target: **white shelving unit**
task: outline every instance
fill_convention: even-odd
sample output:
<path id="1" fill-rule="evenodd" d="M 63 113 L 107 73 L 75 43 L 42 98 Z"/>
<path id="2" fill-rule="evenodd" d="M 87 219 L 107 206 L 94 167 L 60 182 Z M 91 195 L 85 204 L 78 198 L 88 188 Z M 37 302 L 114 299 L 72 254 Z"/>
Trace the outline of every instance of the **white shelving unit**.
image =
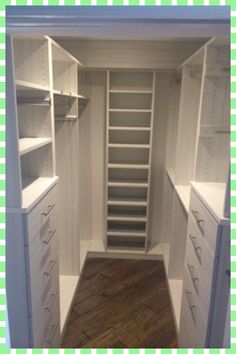
<path id="1" fill-rule="evenodd" d="M 106 245 L 108 249 L 113 249 L 119 247 L 126 249 L 139 248 L 147 250 L 148 244 L 148 222 L 149 194 L 153 116 L 155 81 L 155 72 L 127 71 L 122 72 L 108 71 L 107 76 L 107 178 L 106 187 L 107 199 L 106 203 L 107 219 L 107 233 Z"/>

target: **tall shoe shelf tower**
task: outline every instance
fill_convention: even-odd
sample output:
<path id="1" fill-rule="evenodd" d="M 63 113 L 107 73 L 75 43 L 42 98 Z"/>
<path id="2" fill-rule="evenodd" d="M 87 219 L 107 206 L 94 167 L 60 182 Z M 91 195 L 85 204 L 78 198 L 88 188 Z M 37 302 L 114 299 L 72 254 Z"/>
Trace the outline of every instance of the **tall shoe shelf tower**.
<path id="1" fill-rule="evenodd" d="M 107 146 L 106 150 L 107 162 L 106 211 L 107 215 L 106 222 L 106 245 L 108 249 L 123 248 L 147 250 L 148 244 L 148 226 L 149 204 L 150 177 L 152 142 L 153 111 L 154 103 L 155 73 L 151 72 L 127 71 L 108 71 L 107 76 Z"/>

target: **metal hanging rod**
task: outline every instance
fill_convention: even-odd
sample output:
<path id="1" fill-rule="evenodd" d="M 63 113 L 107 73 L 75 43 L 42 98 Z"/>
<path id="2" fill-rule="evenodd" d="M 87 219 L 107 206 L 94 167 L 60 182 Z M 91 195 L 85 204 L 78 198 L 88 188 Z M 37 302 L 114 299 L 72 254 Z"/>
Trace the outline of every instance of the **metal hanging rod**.
<path id="1" fill-rule="evenodd" d="M 41 106 L 47 105 L 51 105 L 51 99 L 47 99 L 39 97 L 40 98 L 17 98 L 17 104 L 26 105 L 43 105 Z"/>
<path id="2" fill-rule="evenodd" d="M 78 118 L 78 116 L 74 115 L 69 115 L 65 116 L 61 115 L 56 115 L 55 118 L 56 121 L 76 121 Z"/>

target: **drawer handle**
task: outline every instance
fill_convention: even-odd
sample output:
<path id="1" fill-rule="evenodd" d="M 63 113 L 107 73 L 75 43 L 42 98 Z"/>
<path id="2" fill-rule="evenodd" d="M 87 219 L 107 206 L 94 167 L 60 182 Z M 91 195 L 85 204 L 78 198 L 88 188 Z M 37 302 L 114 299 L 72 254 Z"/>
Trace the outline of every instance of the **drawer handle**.
<path id="1" fill-rule="evenodd" d="M 189 264 L 187 264 L 188 269 L 192 280 L 195 284 L 195 281 L 199 280 L 197 279 L 199 278 L 194 275 L 194 266 L 193 266 Z"/>
<path id="2" fill-rule="evenodd" d="M 203 219 L 199 219 L 198 214 L 199 216 L 199 212 L 195 210 L 191 209 L 192 214 L 193 214 L 197 224 L 202 234 L 204 234 L 204 228 L 203 230 L 204 221 Z"/>
<path id="3" fill-rule="evenodd" d="M 200 250 L 201 252 L 201 247 L 199 246 L 197 246 L 196 241 L 196 237 L 195 237 L 190 234 L 189 236 L 194 248 L 196 254 L 200 262 L 201 262 L 201 258 L 199 252 Z"/>
<path id="4" fill-rule="evenodd" d="M 51 326 L 49 338 L 45 341 L 49 344 L 47 345 L 52 345 L 54 337 L 56 332 L 57 326 L 56 324 L 52 324 Z"/>
<path id="5" fill-rule="evenodd" d="M 46 212 L 42 212 L 43 217 L 44 216 L 48 216 L 48 215 L 55 206 L 55 204 L 51 204 L 53 205 L 48 205 L 48 208 Z"/>
<path id="6" fill-rule="evenodd" d="M 52 308 L 54 301 L 56 297 L 56 295 L 55 294 L 51 294 L 50 296 L 50 300 L 51 300 L 49 303 L 49 305 L 45 306 L 44 310 L 48 312 L 50 312 Z"/>
<path id="7" fill-rule="evenodd" d="M 49 276 L 51 273 L 54 266 L 56 262 L 56 260 L 53 260 L 49 262 L 49 265 L 48 270 L 47 270 L 43 273 L 47 276 Z"/>
<path id="8" fill-rule="evenodd" d="M 195 308 L 197 307 L 194 305 L 193 306 L 191 295 L 192 293 L 186 289 L 185 288 L 185 292 L 189 306 L 189 307 L 191 311 Z"/>
<path id="9" fill-rule="evenodd" d="M 49 231 L 48 234 L 48 238 L 45 240 L 43 240 L 43 243 L 48 244 L 53 236 L 56 232 L 56 229 Z"/>

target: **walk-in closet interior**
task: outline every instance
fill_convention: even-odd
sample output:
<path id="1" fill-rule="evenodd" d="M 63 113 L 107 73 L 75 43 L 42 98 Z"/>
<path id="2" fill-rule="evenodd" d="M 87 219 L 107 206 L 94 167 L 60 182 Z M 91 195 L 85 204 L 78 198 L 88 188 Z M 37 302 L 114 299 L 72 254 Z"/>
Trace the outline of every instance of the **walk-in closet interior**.
<path id="1" fill-rule="evenodd" d="M 43 12 L 34 20 L 30 9 L 12 10 L 8 12 L 7 63 L 7 301 L 11 347 L 60 347 L 83 267 L 88 257 L 122 258 L 163 260 L 177 333 L 179 347 L 223 347 L 229 345 L 229 319 L 226 314 L 229 304 L 229 155 L 230 139 L 229 102 L 230 64 L 229 60 L 228 13 L 216 8 L 202 12 L 182 12 L 182 22 L 185 15 L 188 20 L 184 26 L 172 16 L 172 24 L 156 13 L 157 8 L 135 9 L 123 13 L 123 20 L 110 12 L 108 23 L 106 15 L 92 18 L 88 8 L 80 15 L 81 26 L 73 26 L 74 17 L 65 11 L 64 24 L 47 19 Z M 53 21 L 52 25 L 43 25 L 45 21 Z M 41 23 L 34 26 L 33 21 Z"/>

